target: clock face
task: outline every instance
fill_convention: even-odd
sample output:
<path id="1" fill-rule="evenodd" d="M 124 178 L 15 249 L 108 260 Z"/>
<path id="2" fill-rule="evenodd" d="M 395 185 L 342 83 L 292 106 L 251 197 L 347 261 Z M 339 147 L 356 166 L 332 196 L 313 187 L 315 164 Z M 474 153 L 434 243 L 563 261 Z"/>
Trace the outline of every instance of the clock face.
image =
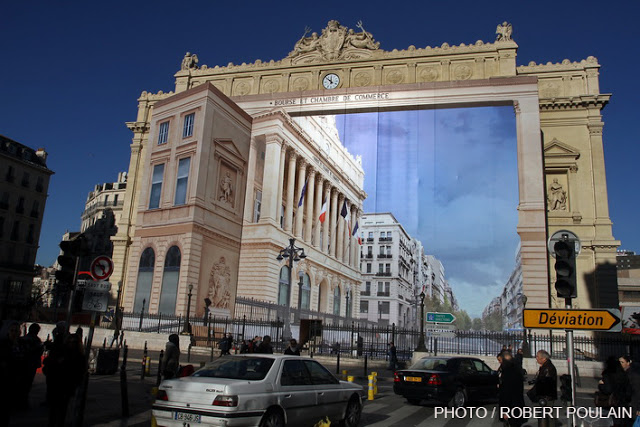
<path id="1" fill-rule="evenodd" d="M 339 76 L 333 73 L 330 73 L 325 76 L 322 81 L 324 88 L 329 89 L 333 89 L 339 86 L 340 80 Z"/>

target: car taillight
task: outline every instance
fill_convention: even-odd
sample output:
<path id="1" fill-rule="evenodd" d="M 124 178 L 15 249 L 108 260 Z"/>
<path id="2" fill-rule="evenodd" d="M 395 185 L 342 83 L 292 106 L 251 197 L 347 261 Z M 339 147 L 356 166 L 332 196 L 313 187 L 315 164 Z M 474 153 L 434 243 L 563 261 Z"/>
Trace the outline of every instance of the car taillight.
<path id="1" fill-rule="evenodd" d="M 168 396 L 165 390 L 158 390 L 156 395 L 156 399 L 158 400 L 169 401 Z"/>
<path id="2" fill-rule="evenodd" d="M 216 396 L 212 404 L 214 406 L 232 407 L 236 407 L 238 404 L 238 396 L 236 395 L 219 395 L 217 396 Z"/>
<path id="3" fill-rule="evenodd" d="M 397 372 L 394 372 L 394 382 L 401 382 L 400 377 Z"/>
<path id="4" fill-rule="evenodd" d="M 442 385 L 442 382 L 440 378 L 437 374 L 432 374 L 429 379 L 427 383 L 427 384 L 432 385 Z"/>

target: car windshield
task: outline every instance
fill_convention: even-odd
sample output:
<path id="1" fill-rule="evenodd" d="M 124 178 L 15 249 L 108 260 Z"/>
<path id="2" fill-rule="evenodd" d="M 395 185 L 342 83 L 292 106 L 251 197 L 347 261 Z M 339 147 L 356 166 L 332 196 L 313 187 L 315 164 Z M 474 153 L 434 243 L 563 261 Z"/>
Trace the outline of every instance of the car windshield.
<path id="1" fill-rule="evenodd" d="M 244 380 L 260 380 L 264 379 L 274 362 L 275 359 L 255 357 L 221 357 L 207 364 L 192 375 L 195 377 L 209 377 Z"/>
<path id="2" fill-rule="evenodd" d="M 447 360 L 443 359 L 420 359 L 408 369 L 415 370 L 426 370 L 447 371 Z"/>

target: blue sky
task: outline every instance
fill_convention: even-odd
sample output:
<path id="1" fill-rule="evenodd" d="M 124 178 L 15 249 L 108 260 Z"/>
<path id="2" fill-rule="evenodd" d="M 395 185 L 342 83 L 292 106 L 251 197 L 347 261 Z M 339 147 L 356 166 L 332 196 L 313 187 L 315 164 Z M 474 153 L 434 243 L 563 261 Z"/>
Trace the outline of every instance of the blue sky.
<path id="1" fill-rule="evenodd" d="M 351 154 L 361 156 L 365 174 L 364 187 L 367 197 L 364 202 L 364 212 L 391 212 L 411 236 L 421 241 L 427 254 L 435 255 L 444 264 L 446 276 L 462 307 L 475 316 L 479 316 L 488 302 L 501 292 L 515 265 L 515 255 L 519 237 L 516 231 L 517 222 L 518 184 L 514 109 L 510 107 L 486 107 L 466 109 L 443 109 L 338 115 L 336 122 L 343 142 Z"/>
<path id="2" fill-rule="evenodd" d="M 48 163 L 53 172 L 36 262 L 50 265 L 58 254 L 57 244 L 65 230 L 78 230 L 86 196 L 95 184 L 115 181 L 118 172 L 128 169 L 131 135 L 124 122 L 136 120 L 137 98 L 142 91 L 174 90 L 174 75 L 186 51 L 195 52 L 202 63 L 210 66 L 284 58 L 308 26 L 319 33 L 331 18 L 352 29 L 360 19 L 384 50 L 404 49 L 411 45 L 421 47 L 495 40 L 495 27 L 504 20 L 513 23 L 513 37 L 519 46 L 517 63 L 578 61 L 592 55 L 600 61 L 600 85 L 602 93 L 614 93 L 610 104 L 604 110 L 604 136 L 610 212 L 614 225 L 614 236 L 622 242 L 622 248 L 640 251 L 640 228 L 636 226 L 640 197 L 635 188 L 640 152 L 637 98 L 640 86 L 634 71 L 640 68 L 640 57 L 636 54 L 640 39 L 640 29 L 635 22 L 640 13 L 640 2 L 579 1 L 493 2 L 457 1 L 454 6 L 443 2 L 426 2 L 403 5 L 383 1 L 351 2 L 325 1 L 303 5 L 298 2 L 228 2 L 194 1 L 179 3 L 166 1 L 56 2 L 35 0 L 28 2 L 2 2 L 0 12 L 0 133 L 34 148 L 43 147 L 50 153 Z"/>

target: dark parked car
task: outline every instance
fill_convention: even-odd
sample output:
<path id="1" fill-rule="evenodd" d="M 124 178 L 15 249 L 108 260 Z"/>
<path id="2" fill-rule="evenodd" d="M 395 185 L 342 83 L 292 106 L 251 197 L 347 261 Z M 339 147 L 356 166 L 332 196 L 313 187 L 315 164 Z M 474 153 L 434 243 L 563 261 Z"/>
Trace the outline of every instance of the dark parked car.
<path id="1" fill-rule="evenodd" d="M 426 357 L 419 360 L 408 369 L 396 371 L 394 379 L 394 392 L 404 397 L 412 404 L 418 404 L 423 400 L 437 401 L 457 407 L 464 406 L 470 401 L 497 399 L 498 389 L 498 374 L 488 366 L 480 359 L 469 357 Z"/>

